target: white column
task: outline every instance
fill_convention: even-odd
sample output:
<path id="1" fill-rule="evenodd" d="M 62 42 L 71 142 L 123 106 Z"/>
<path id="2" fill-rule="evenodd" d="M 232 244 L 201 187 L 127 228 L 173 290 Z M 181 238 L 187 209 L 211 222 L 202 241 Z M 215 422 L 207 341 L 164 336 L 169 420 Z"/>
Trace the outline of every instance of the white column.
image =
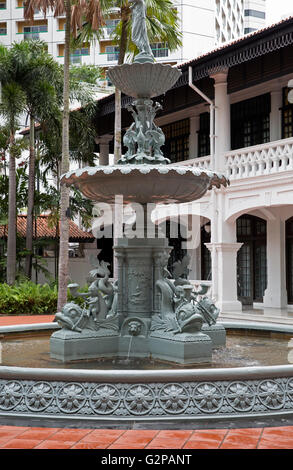
<path id="1" fill-rule="evenodd" d="M 276 216 L 275 220 L 267 220 L 267 288 L 265 291 L 263 302 L 265 307 L 282 309 L 280 308 L 286 308 L 287 304 L 286 276 L 285 233 L 285 222 Z"/>
<path id="2" fill-rule="evenodd" d="M 217 261 L 217 295 L 216 304 L 221 312 L 242 312 L 242 305 L 237 298 L 237 253 L 243 243 L 211 243 L 206 245 L 209 250 L 216 255 Z"/>
<path id="3" fill-rule="evenodd" d="M 113 135 L 106 135 L 100 136 L 95 138 L 95 142 L 99 145 L 100 149 L 99 156 L 99 165 L 108 165 L 109 163 L 109 142 L 113 139 Z"/>
<path id="4" fill-rule="evenodd" d="M 230 98 L 227 92 L 227 83 L 228 69 L 223 69 L 225 70 L 209 75 L 215 81 L 214 85 L 215 95 L 214 99 L 215 109 L 215 170 L 225 171 L 225 160 L 224 156 L 226 152 L 230 150 L 231 143 L 230 142 Z"/>
<path id="5" fill-rule="evenodd" d="M 280 140 L 282 136 L 281 125 L 281 117 L 282 97 L 282 89 L 281 85 L 276 84 L 271 93 L 271 102 L 270 125 L 270 141 L 275 141 Z"/>
<path id="6" fill-rule="evenodd" d="M 192 159 L 197 158 L 198 154 L 198 133 L 200 125 L 200 120 L 199 115 L 195 115 L 195 116 L 190 117 L 190 127 L 189 148 L 189 158 Z"/>
<path id="7" fill-rule="evenodd" d="M 238 301 L 237 288 L 237 253 L 243 244 L 237 243 L 236 226 L 236 222 L 225 222 L 225 189 L 213 190 L 211 202 L 213 211 L 211 221 L 211 243 L 205 245 L 211 251 L 212 265 L 212 295 L 216 301 L 216 305 L 220 308 L 221 312 L 227 312 L 231 311 L 238 312 L 242 312 L 242 303 Z"/>

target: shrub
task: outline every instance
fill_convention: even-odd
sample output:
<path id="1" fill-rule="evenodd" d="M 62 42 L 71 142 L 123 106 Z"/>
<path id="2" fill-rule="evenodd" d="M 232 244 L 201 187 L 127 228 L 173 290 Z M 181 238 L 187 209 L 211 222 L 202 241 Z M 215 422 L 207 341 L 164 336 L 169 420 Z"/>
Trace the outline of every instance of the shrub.
<path id="1" fill-rule="evenodd" d="M 8 315 L 11 314 L 27 314 L 31 315 L 40 314 L 55 314 L 57 311 L 58 290 L 56 285 L 51 286 L 47 284 L 42 285 L 40 284 L 36 284 L 30 281 L 24 281 L 11 286 L 4 284 L 0 284 L 0 314 Z M 73 299 L 69 292 L 68 297 L 68 302 L 73 300 L 80 304 L 84 303 L 82 298 Z M 87 286 L 79 291 L 87 291 Z"/>

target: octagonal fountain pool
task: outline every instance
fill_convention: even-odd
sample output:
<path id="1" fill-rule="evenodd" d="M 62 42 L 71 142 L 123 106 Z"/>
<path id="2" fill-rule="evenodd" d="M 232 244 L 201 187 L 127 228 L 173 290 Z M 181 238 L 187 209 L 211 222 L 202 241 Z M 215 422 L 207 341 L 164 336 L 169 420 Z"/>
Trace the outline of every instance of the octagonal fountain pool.
<path id="1" fill-rule="evenodd" d="M 49 332 L 59 327 L 55 323 L 31 327 L 27 326 L 2 328 L 0 379 L 0 416 L 3 423 L 18 423 L 72 425 L 96 427 L 103 426 L 111 427 L 155 426 L 180 426 L 180 421 L 195 426 L 211 425 L 216 426 L 221 422 L 238 425 L 240 421 L 291 420 L 293 410 L 293 367 L 290 363 L 290 352 L 288 342 L 293 333 L 289 328 L 255 329 L 245 325 L 227 328 L 226 346 L 214 347 L 212 364 L 201 364 L 196 367 L 184 367 L 160 361 L 122 358 L 118 359 L 71 361 L 65 364 L 50 358 Z"/>

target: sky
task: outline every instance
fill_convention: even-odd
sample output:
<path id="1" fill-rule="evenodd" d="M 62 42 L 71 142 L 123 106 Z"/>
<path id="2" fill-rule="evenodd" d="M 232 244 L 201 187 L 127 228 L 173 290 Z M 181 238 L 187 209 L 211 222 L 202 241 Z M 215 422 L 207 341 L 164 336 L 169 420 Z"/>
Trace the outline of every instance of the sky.
<path id="1" fill-rule="evenodd" d="M 266 14 L 267 22 L 266 20 L 267 26 L 268 26 L 273 23 L 280 21 L 284 15 L 286 16 L 290 16 L 290 13 L 293 17 L 293 1 L 291 0 L 266 0 Z"/>

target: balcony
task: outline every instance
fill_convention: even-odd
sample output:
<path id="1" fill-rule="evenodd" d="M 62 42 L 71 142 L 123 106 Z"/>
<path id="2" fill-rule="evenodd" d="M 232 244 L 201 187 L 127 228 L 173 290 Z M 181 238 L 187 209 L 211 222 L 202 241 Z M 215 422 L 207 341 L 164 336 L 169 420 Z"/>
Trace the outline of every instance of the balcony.
<path id="1" fill-rule="evenodd" d="M 225 167 L 226 175 L 229 180 L 236 180 L 258 176 L 275 174 L 280 172 L 293 170 L 293 137 L 266 143 L 230 151 L 225 154 Z M 198 158 L 190 159 L 176 163 L 176 165 L 185 165 L 208 170 L 212 170 L 211 155 Z"/>
<path id="2" fill-rule="evenodd" d="M 211 168 L 211 156 L 205 156 L 203 157 L 185 160 L 180 162 L 174 163 L 174 165 L 187 166 L 191 166 L 195 168 L 202 168 L 208 170 L 212 169 Z"/>
<path id="3" fill-rule="evenodd" d="M 280 140 L 245 148 L 234 150 L 226 153 L 225 158 L 226 175 L 231 180 L 246 178 L 277 173 L 289 170 L 293 170 L 293 138 L 291 138 Z"/>

